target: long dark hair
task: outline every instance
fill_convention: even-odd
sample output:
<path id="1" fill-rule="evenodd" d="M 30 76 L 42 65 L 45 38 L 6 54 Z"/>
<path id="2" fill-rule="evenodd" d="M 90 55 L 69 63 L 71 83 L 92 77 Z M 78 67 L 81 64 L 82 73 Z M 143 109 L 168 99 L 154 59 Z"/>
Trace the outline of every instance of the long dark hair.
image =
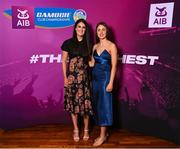
<path id="1" fill-rule="evenodd" d="M 97 29 L 99 25 L 101 25 L 105 27 L 106 29 L 106 38 L 111 41 L 112 41 L 110 34 L 110 30 L 108 26 L 105 22 L 99 22 L 96 26 L 96 43 L 99 43 L 100 42 L 99 38 L 97 34 Z"/>
<path id="2" fill-rule="evenodd" d="M 87 24 L 86 20 L 82 19 L 78 19 L 80 20 L 77 20 L 74 26 L 73 35 L 73 40 L 77 43 L 78 42 L 76 30 L 75 30 L 77 26 L 80 22 L 84 23 L 86 27 L 85 33 L 83 37 L 83 42 L 85 46 L 85 49 L 83 50 L 87 50 L 85 52 L 89 55 L 91 53 L 92 45 L 90 39 L 90 33 L 89 29 L 90 31 L 88 23 Z"/>

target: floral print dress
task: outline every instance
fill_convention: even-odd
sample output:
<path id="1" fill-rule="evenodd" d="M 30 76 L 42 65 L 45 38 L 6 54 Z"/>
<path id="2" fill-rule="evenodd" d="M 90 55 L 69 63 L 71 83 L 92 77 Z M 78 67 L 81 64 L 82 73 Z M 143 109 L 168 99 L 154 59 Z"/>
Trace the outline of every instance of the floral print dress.
<path id="1" fill-rule="evenodd" d="M 68 85 L 64 90 L 64 109 L 69 112 L 71 113 L 83 115 L 91 115 L 93 114 L 91 101 L 90 90 L 89 70 L 87 58 L 80 54 L 81 53 L 82 53 L 80 49 L 79 52 L 80 53 L 73 53 L 71 49 L 73 49 L 72 39 L 64 42 L 61 48 L 63 49 L 61 50 L 67 51 L 69 56 L 69 62 L 67 66 L 67 71 Z M 81 46 L 79 45 L 78 46 L 81 50 Z"/>

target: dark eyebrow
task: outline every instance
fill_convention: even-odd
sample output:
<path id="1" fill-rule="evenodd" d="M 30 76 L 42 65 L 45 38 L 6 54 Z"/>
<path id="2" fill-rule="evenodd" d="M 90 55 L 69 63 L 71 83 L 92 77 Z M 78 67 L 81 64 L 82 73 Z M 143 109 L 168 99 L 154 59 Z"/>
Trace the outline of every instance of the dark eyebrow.
<path id="1" fill-rule="evenodd" d="M 77 25 L 79 26 L 77 27 L 82 27 L 86 28 L 86 26 Z"/>

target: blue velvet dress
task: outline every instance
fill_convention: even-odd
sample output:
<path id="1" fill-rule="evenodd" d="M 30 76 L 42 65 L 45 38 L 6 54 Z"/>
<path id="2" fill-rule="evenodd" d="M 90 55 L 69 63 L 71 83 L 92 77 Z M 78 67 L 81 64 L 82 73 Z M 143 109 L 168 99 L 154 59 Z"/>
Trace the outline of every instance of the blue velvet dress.
<path id="1" fill-rule="evenodd" d="M 109 51 L 105 50 L 99 55 L 98 54 L 96 50 L 95 50 L 93 54 L 93 56 L 95 60 L 95 66 L 93 67 L 92 74 L 92 85 L 93 91 L 92 89 L 93 95 L 93 104 L 95 116 L 95 120 L 97 125 L 102 126 L 108 126 L 112 125 L 113 118 L 112 117 L 112 93 L 106 91 L 106 88 L 108 84 L 110 79 L 111 65 L 111 55 L 107 52 Z"/>

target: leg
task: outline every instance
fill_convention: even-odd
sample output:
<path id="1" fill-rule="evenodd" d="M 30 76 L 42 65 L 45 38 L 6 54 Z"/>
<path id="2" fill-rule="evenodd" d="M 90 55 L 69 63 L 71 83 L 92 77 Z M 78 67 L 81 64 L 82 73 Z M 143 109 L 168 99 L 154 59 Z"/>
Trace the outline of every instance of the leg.
<path id="1" fill-rule="evenodd" d="M 86 141 L 89 139 L 89 117 L 90 116 L 86 115 L 83 117 L 84 121 L 84 133 L 83 140 Z"/>
<path id="2" fill-rule="evenodd" d="M 106 135 L 106 133 L 107 127 L 101 127 L 100 138 L 104 138 Z"/>
<path id="3" fill-rule="evenodd" d="M 94 143 L 93 146 L 99 146 L 103 144 L 104 142 L 105 141 L 106 141 L 108 135 L 107 132 L 107 127 L 102 126 L 101 128 L 100 126 L 100 135 L 97 139 L 96 138 Z"/>
<path id="4" fill-rule="evenodd" d="M 74 128 L 74 130 L 78 130 L 78 118 L 77 114 L 71 114 L 73 124 Z"/>
<path id="5" fill-rule="evenodd" d="M 73 133 L 73 138 L 75 142 L 78 142 L 79 140 L 79 133 L 78 122 L 78 118 L 77 114 L 71 114 L 73 124 L 74 128 Z"/>

